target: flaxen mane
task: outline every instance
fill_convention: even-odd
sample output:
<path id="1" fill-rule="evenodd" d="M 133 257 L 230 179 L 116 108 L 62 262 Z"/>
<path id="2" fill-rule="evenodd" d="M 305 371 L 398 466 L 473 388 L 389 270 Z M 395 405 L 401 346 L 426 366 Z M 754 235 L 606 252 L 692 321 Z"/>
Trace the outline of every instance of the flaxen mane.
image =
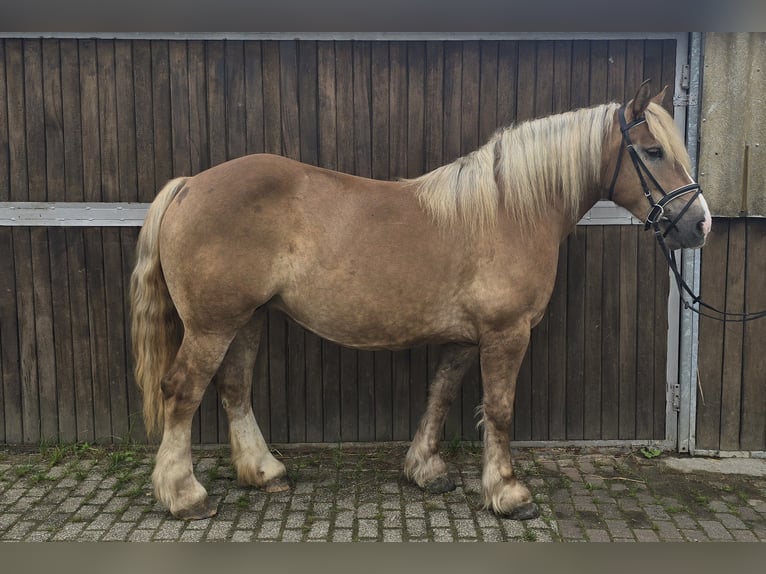
<path id="1" fill-rule="evenodd" d="M 523 224 L 533 225 L 553 206 L 575 217 L 580 201 L 588 190 L 601 183 L 602 145 L 613 124 L 618 104 L 612 103 L 529 121 L 499 130 L 485 145 L 473 152 L 422 176 L 408 181 L 422 204 L 440 226 L 461 225 L 473 233 L 490 229 L 496 220 L 499 206 L 504 205 L 508 215 Z M 669 156 L 688 166 L 688 156 L 671 117 L 655 104 L 651 104 L 646 112 L 648 126 Z"/>

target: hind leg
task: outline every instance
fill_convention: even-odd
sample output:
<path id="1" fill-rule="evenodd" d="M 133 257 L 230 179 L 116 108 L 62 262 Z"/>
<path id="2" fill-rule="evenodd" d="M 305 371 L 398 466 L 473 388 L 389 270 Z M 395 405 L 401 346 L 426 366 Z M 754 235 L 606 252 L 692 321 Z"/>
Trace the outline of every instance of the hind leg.
<path id="1" fill-rule="evenodd" d="M 455 482 L 449 477 L 446 464 L 439 454 L 440 435 L 448 411 L 456 395 L 465 374 L 475 359 L 477 352 L 477 348 L 453 345 L 443 347 L 438 367 L 430 389 L 427 407 L 405 458 L 405 475 L 423 489 L 435 493 L 447 492 L 455 488 Z"/>
<path id="2" fill-rule="evenodd" d="M 164 425 L 163 436 L 152 477 L 155 494 L 158 500 L 165 505 L 176 518 L 187 519 L 197 519 L 206 518 L 215 514 L 217 506 L 208 499 L 206 490 L 196 479 L 193 473 L 191 451 L 191 426 L 193 414 L 197 410 L 206 388 L 221 362 L 231 341 L 232 335 L 210 334 L 202 335 L 187 331 L 172 367 L 162 379 L 161 386 L 164 402 Z"/>
<path id="3" fill-rule="evenodd" d="M 253 374 L 262 328 L 265 321 L 265 310 L 259 309 L 248 324 L 241 329 L 233 341 L 220 368 L 217 380 L 217 387 L 229 420 L 232 459 L 240 484 L 256 486 L 268 492 L 278 492 L 287 490 L 291 487 L 286 474 L 285 466 L 272 455 L 256 422 L 251 406 L 251 390 Z"/>

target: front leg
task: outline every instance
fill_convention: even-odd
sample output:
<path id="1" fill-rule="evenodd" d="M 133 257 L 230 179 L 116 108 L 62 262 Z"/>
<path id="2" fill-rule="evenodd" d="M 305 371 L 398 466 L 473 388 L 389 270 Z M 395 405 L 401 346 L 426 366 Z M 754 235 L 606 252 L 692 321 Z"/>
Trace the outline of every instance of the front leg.
<path id="1" fill-rule="evenodd" d="M 528 488 L 516 479 L 513 472 L 510 449 L 510 434 L 513 406 L 518 372 L 530 339 L 530 328 L 528 324 L 515 326 L 507 331 L 489 333 L 482 337 L 480 345 L 480 357 L 483 391 L 484 452 L 482 483 L 484 506 L 491 509 L 497 514 L 520 520 L 535 518 L 540 514 Z"/>

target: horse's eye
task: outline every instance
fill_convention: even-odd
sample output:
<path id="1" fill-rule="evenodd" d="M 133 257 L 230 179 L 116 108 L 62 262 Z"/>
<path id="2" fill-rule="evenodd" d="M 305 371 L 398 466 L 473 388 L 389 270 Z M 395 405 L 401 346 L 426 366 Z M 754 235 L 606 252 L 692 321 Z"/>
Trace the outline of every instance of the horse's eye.
<path id="1" fill-rule="evenodd" d="M 662 148 L 658 147 L 653 147 L 645 149 L 645 153 L 647 154 L 649 158 L 654 159 L 662 159 L 664 155 Z"/>

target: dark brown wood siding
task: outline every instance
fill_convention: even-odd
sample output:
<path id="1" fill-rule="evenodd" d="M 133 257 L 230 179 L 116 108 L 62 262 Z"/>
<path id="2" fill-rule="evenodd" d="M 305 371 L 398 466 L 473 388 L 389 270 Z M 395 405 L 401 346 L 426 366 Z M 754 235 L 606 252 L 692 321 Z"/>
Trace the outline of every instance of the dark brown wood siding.
<path id="1" fill-rule="evenodd" d="M 721 322 L 702 317 L 700 321 L 699 362 L 699 377 L 697 393 L 696 448 L 727 451 L 766 451 L 766 318 L 745 323 Z M 701 270 L 701 295 L 706 303 L 733 313 L 766 309 L 766 266 L 763 255 L 766 251 L 766 220 L 759 218 L 715 218 L 710 237 L 702 251 Z"/>
<path id="2" fill-rule="evenodd" d="M 621 41 L 240 41 L 9 39 L 0 41 L 0 201 L 149 202 L 167 178 L 194 173 L 243 154 L 267 151 L 355 174 L 387 179 L 421 174 L 474 149 L 499 126 L 577 107 L 630 98 L 643 77 L 673 85 L 677 43 L 671 40 Z M 0 228 L 0 442 L 33 443 L 46 439 L 110 442 L 129 436 L 141 439 L 140 402 L 132 377 L 126 293 L 137 232 L 136 228 Z M 664 439 L 667 272 L 650 239 L 639 227 L 580 227 L 562 246 L 558 280 L 548 313 L 536 330 L 519 379 L 514 435 L 517 440 Z M 266 437 L 273 442 L 401 440 L 412 436 L 425 405 L 428 379 L 434 370 L 439 348 L 431 347 L 393 353 L 354 352 L 323 341 L 273 312 L 270 316 L 254 378 L 254 409 Z M 477 368 L 467 375 L 460 399 L 448 417 L 444 438 L 479 439 L 474 412 L 482 394 Z M 226 442 L 228 427 L 212 388 L 194 421 L 194 441 L 204 443 Z"/>

